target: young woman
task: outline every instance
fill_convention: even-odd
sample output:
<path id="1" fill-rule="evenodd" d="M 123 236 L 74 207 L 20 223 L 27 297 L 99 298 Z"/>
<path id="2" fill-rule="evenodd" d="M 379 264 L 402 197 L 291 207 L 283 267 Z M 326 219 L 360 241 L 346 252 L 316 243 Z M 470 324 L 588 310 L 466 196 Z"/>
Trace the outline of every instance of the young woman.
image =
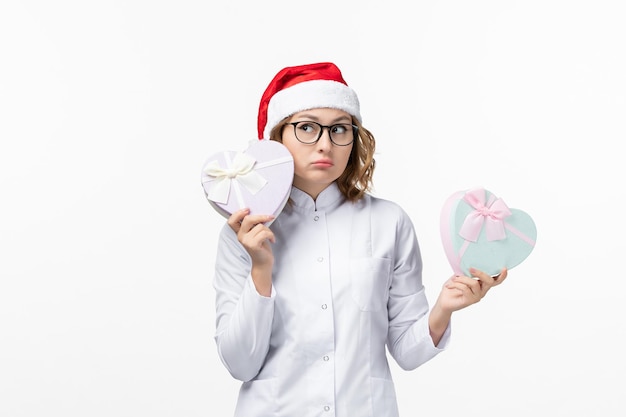
<path id="1" fill-rule="evenodd" d="M 292 153 L 295 167 L 290 201 L 279 216 L 250 215 L 246 209 L 233 213 L 220 233 L 215 278 L 217 320 L 216 341 L 220 358 L 233 377 L 243 381 L 234 416 L 249 417 L 305 417 L 309 416 L 370 417 L 398 416 L 398 408 L 385 349 L 404 370 L 415 369 L 442 351 L 449 341 L 451 313 L 478 302 L 493 287 L 506 279 L 506 269 L 494 278 L 480 271 L 472 271 L 473 277 L 453 276 L 446 281 L 433 307 L 429 310 L 421 275 L 423 263 L 411 219 L 398 204 L 368 195 L 374 169 L 375 138 L 363 125 L 357 95 L 346 83 L 339 69 L 333 63 L 318 63 L 285 68 L 274 77 L 262 97 L 258 117 L 259 138 L 279 141 Z"/>

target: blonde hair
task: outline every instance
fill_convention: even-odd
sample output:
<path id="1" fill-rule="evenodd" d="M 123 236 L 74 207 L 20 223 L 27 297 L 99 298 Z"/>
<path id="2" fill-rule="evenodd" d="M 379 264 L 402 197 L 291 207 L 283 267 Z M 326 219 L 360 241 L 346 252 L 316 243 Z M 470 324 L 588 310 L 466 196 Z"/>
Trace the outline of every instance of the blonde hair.
<path id="1" fill-rule="evenodd" d="M 347 165 L 344 171 L 336 181 L 339 189 L 347 200 L 354 202 L 362 198 L 373 187 L 373 174 L 375 167 L 375 161 L 374 157 L 375 147 L 375 139 L 372 133 L 362 126 L 358 120 L 352 115 L 352 123 L 358 127 L 357 133 Z M 282 132 L 290 117 L 287 117 L 277 124 L 270 132 L 270 139 L 282 143 Z"/>

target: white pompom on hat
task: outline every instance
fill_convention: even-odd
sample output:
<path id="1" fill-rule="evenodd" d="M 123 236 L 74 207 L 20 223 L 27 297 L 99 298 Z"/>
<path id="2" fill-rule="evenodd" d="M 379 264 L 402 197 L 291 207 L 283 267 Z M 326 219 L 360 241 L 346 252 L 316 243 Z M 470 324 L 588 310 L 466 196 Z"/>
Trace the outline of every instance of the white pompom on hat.
<path id="1" fill-rule="evenodd" d="M 269 139 L 270 132 L 281 120 L 298 112 L 315 108 L 332 108 L 345 111 L 361 121 L 359 100 L 353 89 L 348 86 L 339 69 L 335 64 L 328 62 L 324 62 L 297 66 L 287 67 L 278 72 L 266 89 L 260 101 L 258 117 L 258 139 Z"/>

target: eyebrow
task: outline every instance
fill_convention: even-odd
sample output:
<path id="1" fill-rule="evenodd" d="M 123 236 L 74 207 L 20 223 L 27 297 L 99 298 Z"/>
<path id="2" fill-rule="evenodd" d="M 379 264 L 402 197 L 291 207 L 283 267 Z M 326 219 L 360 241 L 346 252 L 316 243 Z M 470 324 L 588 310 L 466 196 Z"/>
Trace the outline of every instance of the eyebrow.
<path id="1" fill-rule="evenodd" d="M 305 113 L 303 114 L 302 114 L 297 117 L 298 121 L 304 121 L 304 119 L 309 119 L 313 121 L 319 122 L 321 118 L 314 116 L 316 115 L 310 114 Z M 332 119 L 331 125 L 333 124 L 342 122 L 351 123 L 352 121 L 351 117 L 347 116 L 341 116 L 337 118 L 333 120 Z"/>

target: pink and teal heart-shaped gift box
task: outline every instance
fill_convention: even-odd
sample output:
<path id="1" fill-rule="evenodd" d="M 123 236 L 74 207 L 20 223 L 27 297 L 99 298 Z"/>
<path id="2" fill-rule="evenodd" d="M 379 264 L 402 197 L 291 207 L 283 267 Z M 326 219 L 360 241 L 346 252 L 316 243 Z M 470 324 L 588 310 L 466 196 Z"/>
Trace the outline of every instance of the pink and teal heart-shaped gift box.
<path id="1" fill-rule="evenodd" d="M 498 275 L 503 268 L 510 269 L 518 265 L 529 256 L 535 245 L 537 234 L 536 225 L 529 214 L 519 209 L 508 207 L 503 200 L 484 188 L 476 188 L 468 190 L 456 192 L 447 199 L 441 211 L 440 231 L 445 253 L 455 274 L 470 276 L 469 268 L 475 268 L 493 276 Z"/>

